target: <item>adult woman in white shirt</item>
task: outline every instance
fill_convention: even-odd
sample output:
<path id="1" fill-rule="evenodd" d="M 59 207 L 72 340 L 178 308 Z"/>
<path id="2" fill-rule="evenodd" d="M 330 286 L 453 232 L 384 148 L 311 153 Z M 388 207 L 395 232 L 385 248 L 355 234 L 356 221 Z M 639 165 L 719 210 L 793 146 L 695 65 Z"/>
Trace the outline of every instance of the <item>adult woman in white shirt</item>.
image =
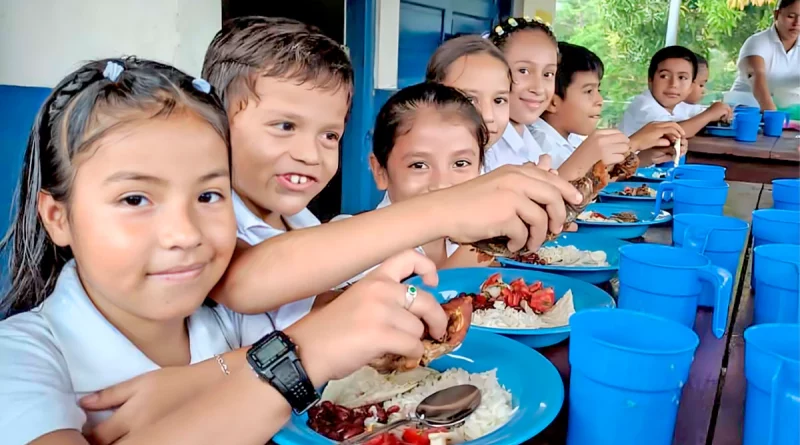
<path id="1" fill-rule="evenodd" d="M 739 72 L 731 92 L 752 93 L 762 110 L 777 110 L 773 97 L 779 96 L 790 102 L 800 101 L 800 47 L 800 0 L 781 0 L 776 7 L 773 26 L 766 30 L 753 35 L 746 40 L 740 51 L 738 63 Z"/>

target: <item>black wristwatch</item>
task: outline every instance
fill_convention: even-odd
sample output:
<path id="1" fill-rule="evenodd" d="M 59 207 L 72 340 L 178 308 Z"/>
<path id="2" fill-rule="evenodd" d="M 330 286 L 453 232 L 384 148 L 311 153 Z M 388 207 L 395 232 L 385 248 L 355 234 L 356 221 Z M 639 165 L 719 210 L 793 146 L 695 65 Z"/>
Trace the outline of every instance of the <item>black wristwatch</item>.
<path id="1" fill-rule="evenodd" d="M 280 331 L 273 331 L 251 346 L 247 353 L 247 361 L 259 377 L 270 384 L 283 395 L 297 415 L 303 414 L 321 399 L 309 378 L 298 357 L 295 353 L 296 347 L 289 337 Z"/>

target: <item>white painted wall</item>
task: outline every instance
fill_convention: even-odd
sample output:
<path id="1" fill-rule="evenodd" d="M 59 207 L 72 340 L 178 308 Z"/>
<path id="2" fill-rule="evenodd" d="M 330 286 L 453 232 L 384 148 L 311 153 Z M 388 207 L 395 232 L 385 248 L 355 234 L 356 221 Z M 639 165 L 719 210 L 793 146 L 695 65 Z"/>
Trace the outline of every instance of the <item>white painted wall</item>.
<path id="1" fill-rule="evenodd" d="M 83 62 L 91 59 L 124 55 L 133 55 L 169 63 L 195 76 L 200 74 L 204 53 L 211 39 L 221 26 L 221 0 L 0 0 L 0 84 L 52 87 L 63 77 Z"/>

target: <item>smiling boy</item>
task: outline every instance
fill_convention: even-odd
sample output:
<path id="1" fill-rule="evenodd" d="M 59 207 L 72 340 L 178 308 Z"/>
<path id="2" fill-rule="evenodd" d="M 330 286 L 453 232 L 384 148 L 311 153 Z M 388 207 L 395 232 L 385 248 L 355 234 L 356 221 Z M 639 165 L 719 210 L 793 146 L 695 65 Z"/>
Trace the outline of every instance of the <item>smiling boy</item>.
<path id="1" fill-rule="evenodd" d="M 601 117 L 603 102 L 600 87 L 604 72 L 603 62 L 596 54 L 584 47 L 564 42 L 559 42 L 559 50 L 561 57 L 556 75 L 555 93 L 552 101 L 540 119 L 532 127 L 533 137 L 551 158 L 554 167 L 558 167 L 571 156 L 582 144 L 582 137 L 594 133 Z M 630 136 L 630 148 L 639 152 L 640 165 L 649 165 L 673 154 L 672 141 L 684 135 L 683 131 L 676 123 L 650 123 Z"/>
<path id="2" fill-rule="evenodd" d="M 648 72 L 648 90 L 636 97 L 625 111 L 620 128 L 627 135 L 631 135 L 650 122 L 678 122 L 684 130 L 688 138 L 694 136 L 710 123 L 717 121 L 728 121 L 732 116 L 731 107 L 718 101 L 699 114 L 693 116 L 693 107 L 683 101 L 690 95 L 698 70 L 698 61 L 696 55 L 689 49 L 679 46 L 669 46 L 658 51 L 651 60 Z"/>
<path id="3" fill-rule="evenodd" d="M 285 18 L 243 17 L 227 22 L 211 42 L 204 61 L 203 75 L 215 88 L 227 109 L 231 133 L 231 151 L 234 211 L 236 215 L 239 252 L 287 231 L 320 225 L 320 221 L 307 209 L 307 205 L 328 184 L 338 169 L 339 147 L 351 101 L 353 86 L 353 71 L 348 56 L 337 43 L 309 25 Z M 311 311 L 315 296 L 287 304 L 271 312 L 277 328 L 284 329 Z"/>

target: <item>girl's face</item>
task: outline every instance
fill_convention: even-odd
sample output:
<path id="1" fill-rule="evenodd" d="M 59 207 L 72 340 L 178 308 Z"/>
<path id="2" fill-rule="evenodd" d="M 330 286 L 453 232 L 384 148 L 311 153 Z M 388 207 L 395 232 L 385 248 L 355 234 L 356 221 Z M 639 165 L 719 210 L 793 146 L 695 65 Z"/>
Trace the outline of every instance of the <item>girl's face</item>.
<path id="1" fill-rule="evenodd" d="M 709 71 L 707 65 L 703 64 L 698 65 L 698 73 L 693 83 L 688 97 L 684 101 L 690 104 L 698 104 L 703 99 L 707 82 L 709 78 Z"/>
<path id="2" fill-rule="evenodd" d="M 39 212 L 52 239 L 57 245 L 70 247 L 76 260 L 82 284 L 97 307 L 108 318 L 122 323 L 182 320 L 196 310 L 223 274 L 231 258 L 236 242 L 236 224 L 231 202 L 230 175 L 225 143 L 209 124 L 190 113 L 177 113 L 168 118 L 146 119 L 112 131 L 93 148 L 77 156 L 74 163 L 76 171 L 68 205 L 57 203 L 45 193 L 40 193 Z"/>
<path id="3" fill-rule="evenodd" d="M 370 158 L 373 174 L 379 189 L 388 191 L 392 202 L 399 202 L 422 194 L 456 185 L 477 177 L 480 173 L 480 147 L 468 125 L 460 118 L 444 116 L 435 109 L 427 107 L 417 111 L 411 129 L 398 137 L 388 159 L 386 169 L 380 166 L 374 156 Z"/>
<path id="4" fill-rule="evenodd" d="M 508 76 L 508 70 L 505 64 L 488 54 L 483 53 L 459 57 L 449 68 L 443 83 L 448 86 L 455 88 L 466 94 L 478 109 L 482 116 L 489 132 L 489 140 L 486 148 L 493 146 L 501 137 L 509 121 L 509 98 L 511 85 Z"/>
<path id="5" fill-rule="evenodd" d="M 505 55 L 512 72 L 513 80 L 510 102 L 510 120 L 515 123 L 529 125 L 535 122 L 547 108 L 554 94 L 555 88 L 555 76 L 558 62 L 557 45 L 541 30 L 521 30 L 511 35 L 504 48 Z"/>
<path id="6" fill-rule="evenodd" d="M 781 38 L 791 41 L 795 41 L 800 35 L 800 1 L 796 1 L 792 5 L 775 12 L 775 24 Z"/>

